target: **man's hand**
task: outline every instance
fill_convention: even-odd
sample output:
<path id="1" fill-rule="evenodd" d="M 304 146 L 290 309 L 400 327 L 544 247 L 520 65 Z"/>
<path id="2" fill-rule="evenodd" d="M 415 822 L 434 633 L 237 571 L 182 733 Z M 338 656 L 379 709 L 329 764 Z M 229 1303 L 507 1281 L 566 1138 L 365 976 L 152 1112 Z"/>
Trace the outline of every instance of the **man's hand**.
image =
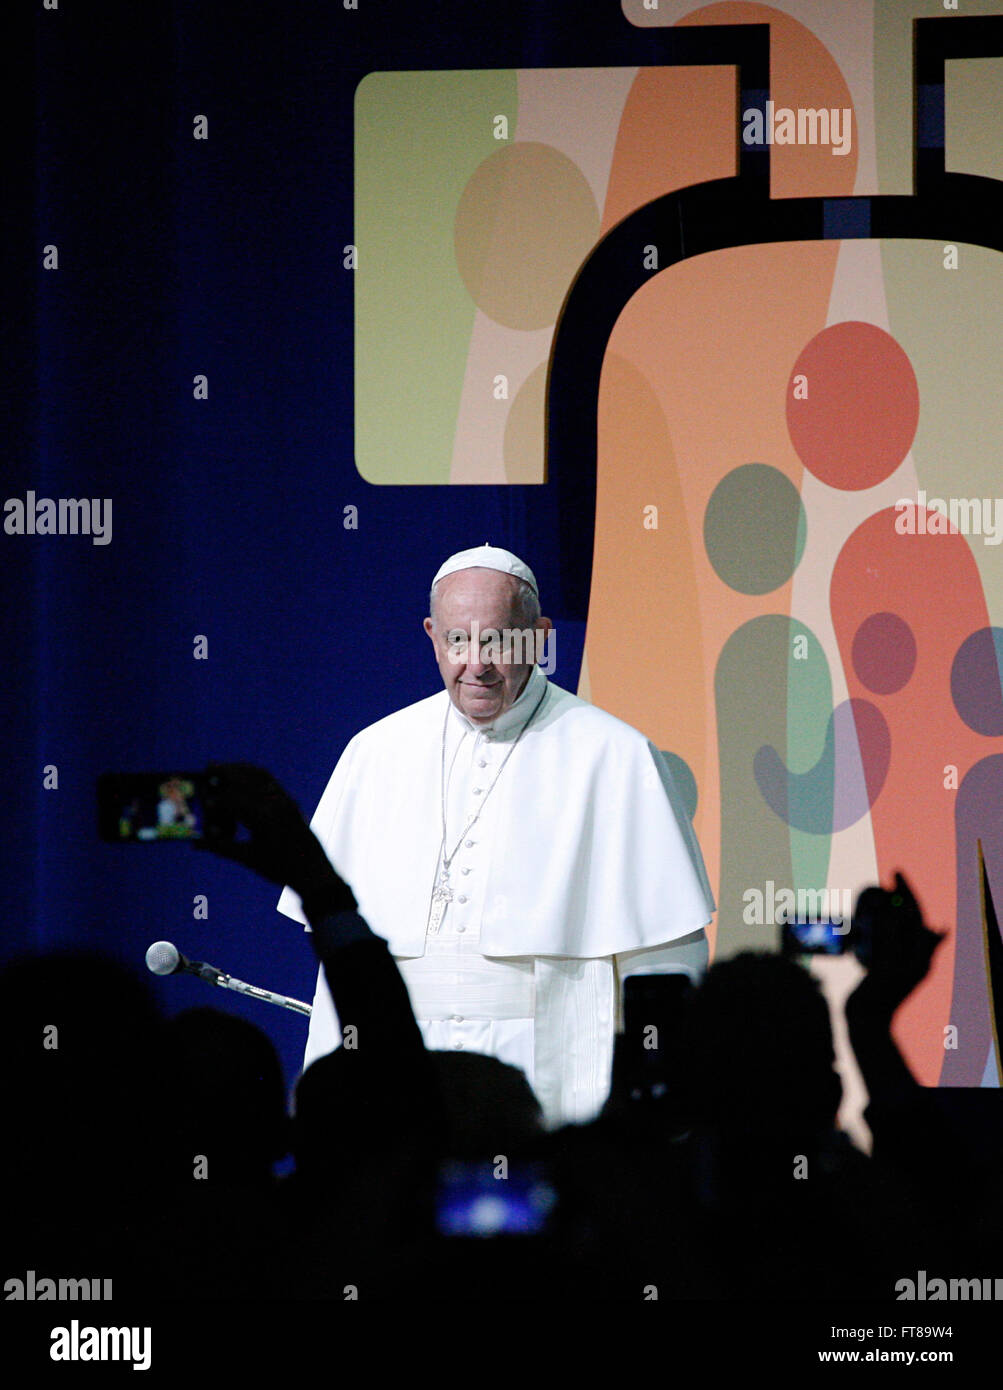
<path id="1" fill-rule="evenodd" d="M 251 835 L 248 840 L 234 840 L 208 834 L 197 846 L 239 863 L 279 886 L 290 885 L 301 897 L 307 918 L 356 909 L 356 901 L 350 888 L 338 875 L 292 798 L 268 772 L 249 763 L 210 764 L 208 771 L 210 789 L 206 810 L 245 827 Z"/>
<path id="2" fill-rule="evenodd" d="M 929 929 L 924 923 L 921 911 L 907 881 L 901 873 L 896 873 L 895 888 L 890 892 L 876 887 L 867 889 L 861 895 L 856 908 L 855 921 L 866 920 L 870 941 L 870 959 L 867 965 L 868 973 L 848 1002 L 859 996 L 860 1001 L 876 1001 L 896 1009 L 927 975 L 933 955 L 945 934 Z"/>

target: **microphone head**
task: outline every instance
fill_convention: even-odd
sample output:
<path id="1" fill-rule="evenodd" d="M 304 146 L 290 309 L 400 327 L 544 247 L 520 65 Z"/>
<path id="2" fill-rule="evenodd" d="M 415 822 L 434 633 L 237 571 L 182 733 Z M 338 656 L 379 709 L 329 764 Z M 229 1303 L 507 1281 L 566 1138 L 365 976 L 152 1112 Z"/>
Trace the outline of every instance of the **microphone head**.
<path id="1" fill-rule="evenodd" d="M 176 972 L 182 968 L 183 959 L 173 943 L 166 941 L 160 941 L 152 944 L 147 950 L 145 959 L 148 969 L 155 974 L 165 976 Z"/>

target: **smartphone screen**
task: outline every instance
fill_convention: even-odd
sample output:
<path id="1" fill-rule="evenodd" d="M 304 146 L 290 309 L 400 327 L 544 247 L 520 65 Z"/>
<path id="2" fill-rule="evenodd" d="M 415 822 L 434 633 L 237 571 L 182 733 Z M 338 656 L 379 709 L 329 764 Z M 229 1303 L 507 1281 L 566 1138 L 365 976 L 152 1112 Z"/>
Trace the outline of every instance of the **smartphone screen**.
<path id="1" fill-rule="evenodd" d="M 486 1162 L 451 1162 L 441 1166 L 436 1195 L 436 1229 L 440 1235 L 461 1237 L 540 1234 L 546 1229 L 549 1216 L 556 1203 L 556 1194 L 540 1163 L 515 1163 L 506 1169 L 506 1176 L 499 1176 L 496 1163 Z"/>
<path id="2" fill-rule="evenodd" d="M 102 840 L 117 843 L 147 843 L 202 839 L 205 832 L 205 774 L 166 771 L 146 773 L 108 773 L 98 778 L 98 813 L 99 833 Z"/>
<path id="3" fill-rule="evenodd" d="M 848 952 L 851 948 L 850 924 L 839 921 L 825 920 L 815 922 L 803 919 L 793 919 L 782 924 L 781 952 L 786 956 L 813 955 L 838 955 Z"/>

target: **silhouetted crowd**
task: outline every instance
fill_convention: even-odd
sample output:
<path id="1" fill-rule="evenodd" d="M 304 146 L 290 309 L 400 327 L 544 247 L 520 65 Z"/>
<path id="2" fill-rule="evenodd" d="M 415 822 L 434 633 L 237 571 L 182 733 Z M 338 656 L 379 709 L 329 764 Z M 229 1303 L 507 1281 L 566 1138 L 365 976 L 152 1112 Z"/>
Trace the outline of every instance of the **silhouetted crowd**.
<path id="1" fill-rule="evenodd" d="M 620 1035 L 610 1099 L 595 1122 L 547 1132 L 524 1074 L 488 1056 L 427 1052 L 387 945 L 341 903 L 316 915 L 312 937 L 342 1020 L 355 1024 L 356 1040 L 314 1063 L 299 1079 L 291 1117 L 278 1057 L 263 1030 L 208 1006 L 162 1019 L 143 978 L 92 954 L 19 959 L 0 974 L 7 1270 L 114 1279 L 116 1292 L 143 1299 L 255 1298 L 602 1299 L 896 1298 L 895 1283 L 925 1270 L 945 1278 L 998 1276 L 1003 1233 L 1003 1131 L 998 1090 L 930 1090 L 917 1086 L 891 1036 L 891 1016 L 925 975 L 938 940 L 915 910 L 876 920 L 873 961 L 845 1008 L 851 1041 L 868 1089 L 873 1152 L 867 1157 L 835 1126 L 841 1098 L 827 1005 L 812 974 L 782 955 L 749 951 L 716 964 L 685 997 L 654 1048 Z M 280 845 L 266 876 L 287 877 Z M 274 1166 L 291 1153 L 293 1170 L 279 1179 Z"/>

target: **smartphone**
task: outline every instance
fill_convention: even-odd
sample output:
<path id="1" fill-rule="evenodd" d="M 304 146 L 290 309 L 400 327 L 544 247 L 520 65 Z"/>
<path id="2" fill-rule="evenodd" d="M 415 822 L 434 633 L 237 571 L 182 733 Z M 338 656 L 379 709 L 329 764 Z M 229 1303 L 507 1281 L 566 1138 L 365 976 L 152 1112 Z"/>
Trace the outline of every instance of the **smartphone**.
<path id="1" fill-rule="evenodd" d="M 631 1099 L 660 1099 L 670 1092 L 672 1079 L 671 1071 L 683 1008 L 693 987 L 693 975 L 684 966 L 670 972 L 630 975 L 625 978 L 623 987 L 624 1033 L 616 1042 L 622 1058 L 617 1069 L 622 1068 L 623 1083 Z"/>
<path id="2" fill-rule="evenodd" d="M 850 923 L 829 919 L 814 921 L 803 918 L 793 918 L 782 923 L 781 930 L 781 950 L 783 955 L 790 957 L 805 955 L 840 955 L 851 951 L 852 928 Z"/>
<path id="3" fill-rule="evenodd" d="M 219 780 L 216 775 L 170 770 L 144 773 L 105 773 L 97 779 L 98 833 L 102 840 L 111 843 L 159 843 L 197 840 L 207 838 L 233 838 L 234 826 L 219 804 Z"/>
<path id="4" fill-rule="evenodd" d="M 498 1163 L 453 1161 L 440 1166 L 436 1192 L 436 1229 L 440 1235 L 458 1237 L 484 1237 L 540 1234 L 546 1230 L 557 1199 L 555 1190 L 547 1176 L 544 1166 L 538 1162 L 512 1163 L 505 1176 L 498 1176 Z"/>
<path id="5" fill-rule="evenodd" d="M 801 918 L 784 922 L 781 929 L 781 951 L 784 956 L 824 955 L 831 956 L 852 953 L 865 968 L 871 964 L 873 921 L 876 914 L 873 903 L 868 903 L 866 891 L 861 897 L 851 922 L 828 920 L 813 922 Z"/>

